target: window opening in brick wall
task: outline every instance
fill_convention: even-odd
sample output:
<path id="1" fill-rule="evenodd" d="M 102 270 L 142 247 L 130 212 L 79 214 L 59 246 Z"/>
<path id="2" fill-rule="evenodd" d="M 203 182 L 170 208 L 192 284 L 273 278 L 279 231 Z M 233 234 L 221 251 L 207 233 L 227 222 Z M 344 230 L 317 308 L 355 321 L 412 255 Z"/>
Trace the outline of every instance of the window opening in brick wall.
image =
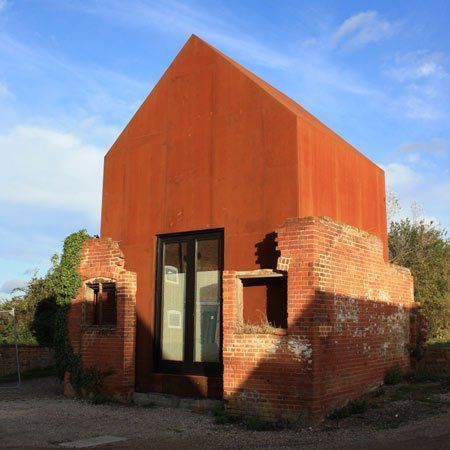
<path id="1" fill-rule="evenodd" d="M 242 315 L 243 323 L 247 325 L 269 325 L 275 328 L 287 328 L 287 277 L 282 276 L 278 277 L 244 278 L 242 280 L 242 309 L 243 307 Z"/>
<path id="2" fill-rule="evenodd" d="M 94 325 L 102 325 L 115 326 L 117 322 L 117 310 L 116 287 L 116 283 L 112 282 L 100 282 L 96 283 L 88 283 L 86 286 L 86 296 L 85 301 L 87 305 L 85 313 L 85 322 Z"/>

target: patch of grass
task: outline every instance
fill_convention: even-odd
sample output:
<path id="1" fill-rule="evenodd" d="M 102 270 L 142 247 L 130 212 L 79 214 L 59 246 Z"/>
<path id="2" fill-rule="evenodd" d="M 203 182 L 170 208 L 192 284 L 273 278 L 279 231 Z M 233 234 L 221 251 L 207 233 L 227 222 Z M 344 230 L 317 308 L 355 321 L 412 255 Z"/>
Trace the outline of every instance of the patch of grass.
<path id="1" fill-rule="evenodd" d="M 421 401 L 419 402 L 426 403 L 440 405 L 450 405 L 450 401 L 444 400 L 439 399 L 434 396 L 427 396 L 429 397 L 424 397 L 418 400 Z"/>
<path id="2" fill-rule="evenodd" d="M 106 396 L 102 394 L 95 394 L 89 399 L 88 399 L 92 404 L 99 405 L 112 405 L 124 407 L 133 407 L 134 403 L 124 402 L 117 398 L 111 397 Z"/>
<path id="3" fill-rule="evenodd" d="M 372 398 L 378 398 L 384 395 L 386 391 L 385 390 L 383 387 L 379 387 L 370 394 Z"/>
<path id="4" fill-rule="evenodd" d="M 396 365 L 387 371 L 384 377 L 384 383 L 388 385 L 393 385 L 401 383 L 403 380 L 404 376 L 400 366 Z"/>
<path id="5" fill-rule="evenodd" d="M 213 414 L 215 419 L 215 423 L 221 425 L 237 425 L 242 427 L 248 430 L 255 431 L 272 431 L 280 429 L 285 428 L 286 424 L 276 423 L 270 422 L 255 416 L 246 416 L 233 414 L 229 412 L 224 409 L 223 404 L 213 409 Z"/>
<path id="6" fill-rule="evenodd" d="M 367 411 L 368 409 L 373 408 L 375 404 L 370 403 L 367 399 L 363 398 L 352 401 L 348 403 L 343 407 L 335 410 L 327 417 L 330 419 L 338 420 L 346 418 L 356 414 L 361 414 Z"/>
<path id="7" fill-rule="evenodd" d="M 112 400 L 105 396 L 100 394 L 97 394 L 93 396 L 91 400 L 93 404 L 97 405 L 106 404 L 112 402 L 110 401 Z"/>
<path id="8" fill-rule="evenodd" d="M 223 405 L 218 405 L 218 406 L 214 408 L 212 412 L 215 419 L 215 423 L 218 424 L 222 425 L 233 424 L 237 424 L 240 422 L 241 418 L 238 416 L 230 413 L 226 411 Z"/>
<path id="9" fill-rule="evenodd" d="M 441 385 L 446 389 L 450 389 L 450 374 L 446 374 L 441 381 Z"/>
<path id="10" fill-rule="evenodd" d="M 412 393 L 415 392 L 421 388 L 419 385 L 410 384 L 399 387 L 391 396 L 391 400 L 395 401 L 408 399 L 410 398 Z"/>
<path id="11" fill-rule="evenodd" d="M 276 424 L 261 419 L 257 417 L 248 417 L 243 420 L 243 424 L 247 430 L 256 431 L 272 431 L 276 429 L 278 429 L 277 428 Z"/>
<path id="12" fill-rule="evenodd" d="M 428 346 L 434 348 L 450 348 L 450 339 L 444 339 L 439 338 L 435 339 L 430 339 L 427 343 Z"/>
<path id="13" fill-rule="evenodd" d="M 425 366 L 417 369 L 408 376 L 407 379 L 410 383 L 416 383 L 437 382 L 448 382 L 450 378 L 450 374 L 447 370 L 442 370 L 438 371 Z"/>
<path id="14" fill-rule="evenodd" d="M 48 366 L 50 367 L 38 368 L 34 368 L 22 373 L 21 374 L 21 379 L 24 380 L 40 378 L 50 376 L 56 376 L 56 370 L 54 366 Z M 17 374 L 7 374 L 9 375 L 4 375 L 0 377 L 0 384 L 12 382 L 17 381 Z"/>
<path id="15" fill-rule="evenodd" d="M 140 406 L 143 408 L 148 409 L 153 409 L 157 407 L 156 403 L 152 402 L 148 402 L 150 403 L 146 403 Z"/>
<path id="16" fill-rule="evenodd" d="M 389 421 L 383 421 L 378 424 L 377 423 L 376 429 L 381 430 L 395 429 L 399 427 L 401 423 L 401 421 L 397 421 L 391 420 Z"/>

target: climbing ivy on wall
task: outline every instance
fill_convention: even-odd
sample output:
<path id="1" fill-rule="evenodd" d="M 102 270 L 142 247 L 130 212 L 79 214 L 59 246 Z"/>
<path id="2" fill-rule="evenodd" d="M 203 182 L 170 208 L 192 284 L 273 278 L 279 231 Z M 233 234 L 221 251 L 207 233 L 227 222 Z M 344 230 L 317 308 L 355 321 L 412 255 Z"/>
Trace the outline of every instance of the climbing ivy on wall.
<path id="1" fill-rule="evenodd" d="M 76 297 L 82 284 L 81 276 L 77 272 L 80 261 L 80 256 L 84 240 L 90 237 L 85 230 L 80 230 L 68 236 L 65 240 L 60 261 L 53 272 L 49 281 L 55 296 L 58 309 L 55 319 L 54 349 L 57 373 L 62 379 L 67 371 L 70 375 L 70 382 L 78 394 L 83 388 L 87 391 L 93 391 L 96 395 L 101 388 L 103 378 L 108 374 L 99 371 L 94 367 L 84 368 L 82 362 L 80 354 L 75 352 L 70 342 L 68 328 L 68 315 L 72 299 Z"/>

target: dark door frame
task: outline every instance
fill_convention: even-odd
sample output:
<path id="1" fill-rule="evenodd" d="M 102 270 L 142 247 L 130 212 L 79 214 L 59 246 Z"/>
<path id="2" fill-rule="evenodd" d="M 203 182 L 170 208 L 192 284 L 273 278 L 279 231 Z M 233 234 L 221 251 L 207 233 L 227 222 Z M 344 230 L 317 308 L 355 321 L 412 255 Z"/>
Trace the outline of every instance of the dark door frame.
<path id="1" fill-rule="evenodd" d="M 203 230 L 157 235 L 156 254 L 155 303 L 155 334 L 154 359 L 155 367 L 158 372 L 164 373 L 190 375 L 222 376 L 222 342 L 223 338 L 222 283 L 224 240 L 224 229 L 209 229 Z M 219 362 L 193 362 L 194 330 L 194 303 L 196 263 L 195 246 L 197 240 L 219 239 L 219 269 L 220 273 L 218 289 L 220 294 L 220 319 L 219 323 L 220 331 Z M 162 359 L 161 350 L 161 325 L 163 272 L 163 244 L 173 242 L 186 242 L 187 246 L 186 277 L 186 291 L 184 335 L 184 350 L 183 361 L 171 361 Z M 191 298 L 187 298 L 190 293 Z"/>

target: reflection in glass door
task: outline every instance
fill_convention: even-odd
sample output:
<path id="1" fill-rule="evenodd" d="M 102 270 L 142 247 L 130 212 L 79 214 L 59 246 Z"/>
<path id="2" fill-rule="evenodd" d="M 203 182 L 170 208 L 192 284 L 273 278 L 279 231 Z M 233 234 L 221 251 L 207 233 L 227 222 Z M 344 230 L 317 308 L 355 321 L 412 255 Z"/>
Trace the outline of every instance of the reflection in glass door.
<path id="1" fill-rule="evenodd" d="M 164 266 L 162 289 L 162 312 L 161 347 L 162 358 L 166 360 L 183 361 L 184 345 L 184 329 L 185 305 L 186 283 L 186 248 L 187 246 L 185 242 L 171 242 L 163 245 L 163 268 Z"/>
<path id="2" fill-rule="evenodd" d="M 194 354 L 194 361 L 199 362 L 218 362 L 220 353 L 220 294 L 219 290 L 220 280 L 220 253 L 220 242 L 216 239 L 196 240 L 196 270 L 195 274 L 196 278 L 195 297 L 195 331 Z"/>
<path id="3" fill-rule="evenodd" d="M 222 231 L 189 233 L 160 236 L 158 242 L 157 299 L 156 329 L 157 361 L 158 370 L 171 373 L 185 373 L 215 375 L 220 374 L 221 350 L 221 283 L 223 236 Z"/>

